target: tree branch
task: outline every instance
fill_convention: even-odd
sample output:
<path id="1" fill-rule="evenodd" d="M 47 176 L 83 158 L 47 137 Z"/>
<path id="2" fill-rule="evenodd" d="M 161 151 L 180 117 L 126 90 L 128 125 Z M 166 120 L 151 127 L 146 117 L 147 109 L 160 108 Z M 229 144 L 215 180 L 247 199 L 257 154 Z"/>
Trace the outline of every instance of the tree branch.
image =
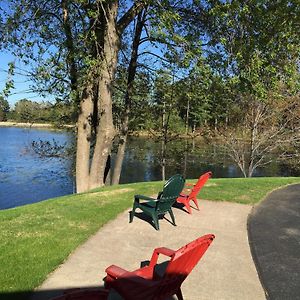
<path id="1" fill-rule="evenodd" d="M 65 33 L 66 39 L 66 46 L 68 50 L 67 58 L 67 62 L 70 72 L 71 89 L 76 93 L 76 94 L 78 98 L 78 88 L 77 84 L 78 80 L 78 73 L 77 68 L 74 57 L 75 53 L 74 45 L 71 27 L 69 16 L 68 4 L 66 0 L 62 0 L 61 4 L 63 12 L 63 28 Z"/>
<path id="2" fill-rule="evenodd" d="M 117 31 L 119 35 L 120 36 L 121 36 L 124 30 L 140 11 L 146 6 L 148 1 L 144 0 L 145 1 L 141 0 L 143 1 L 138 1 L 134 3 L 130 9 L 121 17 L 117 23 Z"/>

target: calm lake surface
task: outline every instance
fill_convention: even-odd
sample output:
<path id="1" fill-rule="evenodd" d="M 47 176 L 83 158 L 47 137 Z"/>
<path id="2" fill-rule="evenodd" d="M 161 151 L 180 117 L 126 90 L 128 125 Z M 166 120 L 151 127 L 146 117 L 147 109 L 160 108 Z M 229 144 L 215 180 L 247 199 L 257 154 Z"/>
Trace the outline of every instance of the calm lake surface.
<path id="1" fill-rule="evenodd" d="M 73 139 L 73 134 L 62 131 L 53 131 L 8 127 L 0 127 L 0 209 L 5 209 L 36 202 L 58 196 L 74 193 L 74 179 L 72 174 L 73 164 L 72 158 L 41 158 L 30 150 L 32 141 L 47 140 L 51 141 L 55 140 L 60 145 L 69 145 Z M 166 179 L 178 172 L 189 178 L 198 178 L 201 173 L 211 170 L 214 178 L 229 177 L 243 177 L 238 169 L 216 145 L 210 145 L 196 144 L 191 141 L 178 140 L 168 143 L 167 147 L 166 168 Z M 160 180 L 162 179 L 162 172 L 160 160 L 161 146 L 160 142 L 155 142 L 149 138 L 133 138 L 129 139 L 122 170 L 120 183 Z M 255 176 L 296 176 L 300 175 L 287 169 L 283 166 L 273 163 L 265 168 L 256 170 Z M 112 155 L 112 165 L 114 162 L 114 155 Z"/>

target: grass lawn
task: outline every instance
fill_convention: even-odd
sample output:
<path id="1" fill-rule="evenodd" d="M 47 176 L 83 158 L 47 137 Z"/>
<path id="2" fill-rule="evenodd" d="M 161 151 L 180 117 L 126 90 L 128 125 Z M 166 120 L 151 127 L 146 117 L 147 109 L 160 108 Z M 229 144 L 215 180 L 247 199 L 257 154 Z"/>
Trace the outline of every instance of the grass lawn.
<path id="1" fill-rule="evenodd" d="M 85 194 L 70 195 L 12 209 L 0 211 L 0 295 L 7 292 L 29 291 L 40 285 L 49 273 L 65 260 L 72 251 L 107 222 L 132 205 L 134 194 L 142 194 L 149 195 L 154 194 L 160 190 L 163 184 L 162 182 L 150 182 L 121 185 L 99 189 Z M 255 178 L 243 179 L 237 178 L 235 179 L 210 179 L 206 185 L 200 193 L 200 198 L 217 201 L 227 201 L 248 204 L 255 204 L 265 197 L 269 192 L 281 186 L 294 183 L 300 183 L 300 178 Z"/>

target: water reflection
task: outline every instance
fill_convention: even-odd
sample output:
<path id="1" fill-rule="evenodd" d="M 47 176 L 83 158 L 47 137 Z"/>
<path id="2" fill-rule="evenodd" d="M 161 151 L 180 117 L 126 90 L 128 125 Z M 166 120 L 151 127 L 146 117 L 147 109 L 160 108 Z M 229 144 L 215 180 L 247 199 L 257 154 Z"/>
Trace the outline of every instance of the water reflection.
<path id="1" fill-rule="evenodd" d="M 206 144 L 200 141 L 186 140 L 177 140 L 167 143 L 166 160 L 166 179 L 176 173 L 184 174 L 188 178 L 197 178 L 200 174 L 209 170 L 213 172 L 213 177 L 218 178 L 239 177 L 243 177 L 242 173 L 220 146 L 216 144 Z M 142 181 L 162 180 L 161 161 L 161 146 L 160 142 L 155 142 L 148 138 L 137 138 L 131 137 L 128 141 L 127 149 L 120 180 L 121 183 Z M 264 176 L 270 177 L 275 176 L 299 176 L 300 172 L 287 167 L 283 164 L 275 161 L 262 168 L 257 168 L 254 173 L 255 177 Z"/>
<path id="2" fill-rule="evenodd" d="M 178 140 L 167 143 L 166 160 L 166 179 L 176 173 L 184 174 L 188 178 L 197 178 L 200 174 L 209 170 L 213 171 L 215 177 L 241 177 L 242 173 L 233 163 L 226 158 L 226 154 L 221 152 L 216 145 L 206 145 L 199 143 L 193 143 L 193 141 L 184 141 Z M 162 180 L 161 161 L 161 146 L 159 142 L 156 143 L 149 139 L 145 138 L 129 138 L 120 180 L 121 183 L 143 181 Z M 114 155 L 111 160 L 114 161 Z"/>

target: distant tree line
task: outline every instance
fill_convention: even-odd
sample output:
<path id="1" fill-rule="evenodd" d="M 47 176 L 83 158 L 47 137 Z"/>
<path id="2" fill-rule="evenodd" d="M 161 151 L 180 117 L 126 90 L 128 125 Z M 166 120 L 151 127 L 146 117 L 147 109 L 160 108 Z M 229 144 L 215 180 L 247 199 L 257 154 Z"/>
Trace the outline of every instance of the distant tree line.
<path id="1" fill-rule="evenodd" d="M 58 126 L 66 124 L 74 124 L 75 116 L 74 111 L 74 107 L 69 103 L 64 102 L 52 104 L 51 102 L 47 102 L 43 101 L 41 102 L 33 101 L 26 99 L 22 99 L 16 102 L 14 106 L 10 107 L 8 101 L 1 97 L 0 98 L 0 121 L 11 121 L 31 123 L 47 123 L 54 124 Z"/>
<path id="2" fill-rule="evenodd" d="M 0 96 L 0 121 L 7 121 L 8 115 L 9 115 L 10 107 L 8 101 L 2 96 Z"/>

